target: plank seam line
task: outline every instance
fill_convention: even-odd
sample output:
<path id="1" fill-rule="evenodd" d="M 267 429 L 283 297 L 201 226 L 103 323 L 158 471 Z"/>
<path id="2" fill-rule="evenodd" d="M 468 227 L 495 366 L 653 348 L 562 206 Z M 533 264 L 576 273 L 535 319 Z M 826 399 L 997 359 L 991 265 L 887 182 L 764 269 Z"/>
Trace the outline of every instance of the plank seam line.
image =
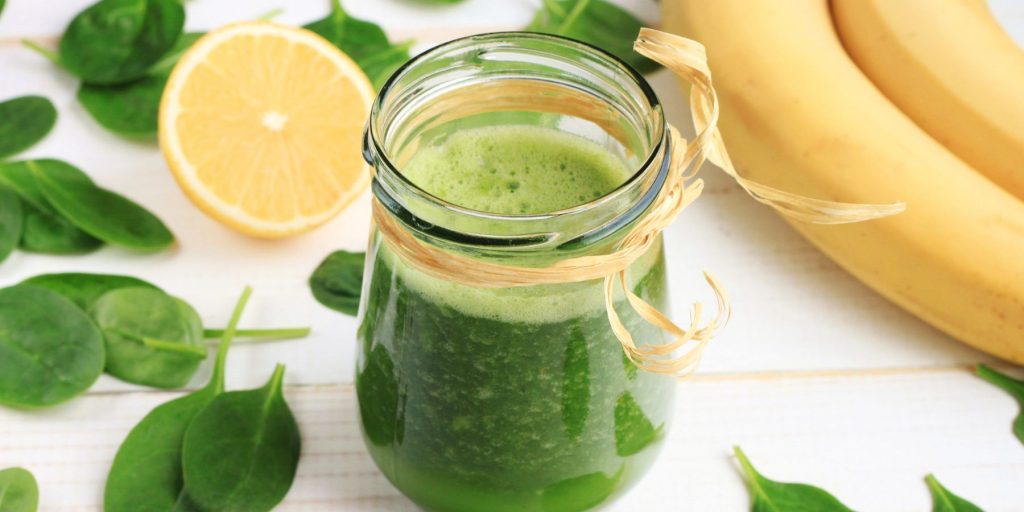
<path id="1" fill-rule="evenodd" d="M 406 39 L 412 39 L 428 41 L 445 41 L 463 36 L 483 33 L 514 30 L 514 28 L 506 25 L 481 25 L 477 26 L 441 27 L 403 28 L 387 32 L 390 37 L 398 41 Z M 60 34 L 38 34 L 36 35 L 11 35 L 0 37 L 0 46 L 20 46 L 22 39 L 30 39 L 45 46 L 56 48 L 60 38 Z M 201 30 L 209 30 L 208 27 Z M 233 20 L 226 23 L 239 20 Z"/>
<path id="2" fill-rule="evenodd" d="M 687 383 L 792 380 L 842 378 L 863 378 L 953 373 L 973 373 L 974 364 L 963 364 L 916 367 L 873 368 L 857 369 L 809 370 L 755 371 L 695 374 L 684 380 L 683 385 Z M 302 384 L 285 386 L 287 391 L 312 392 L 316 393 L 341 391 L 346 392 L 354 392 L 354 383 L 329 383 L 327 384 Z M 172 391 L 153 389 L 123 390 L 89 391 L 84 396 L 115 396 L 137 394 L 181 395 L 191 390 L 185 389 Z M 987 364 L 1011 375 L 1016 367 L 1006 363 L 991 363 Z"/>

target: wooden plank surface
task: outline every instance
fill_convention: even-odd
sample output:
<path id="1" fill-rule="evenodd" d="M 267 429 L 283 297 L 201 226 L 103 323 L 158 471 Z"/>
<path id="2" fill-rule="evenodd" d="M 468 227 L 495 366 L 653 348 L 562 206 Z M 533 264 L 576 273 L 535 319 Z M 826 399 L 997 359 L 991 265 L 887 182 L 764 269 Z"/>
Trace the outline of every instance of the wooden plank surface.
<path id="1" fill-rule="evenodd" d="M 873 511 L 927 510 L 929 501 L 922 477 L 932 471 L 947 485 L 991 512 L 1024 510 L 1024 450 L 1010 432 L 1010 422 L 1018 407 L 1009 397 L 958 367 L 915 371 L 897 370 L 778 375 L 740 374 L 698 377 L 680 386 L 676 414 L 663 453 L 648 477 L 609 511 L 744 510 L 748 499 L 731 453 L 731 446 L 740 444 L 760 470 L 775 479 L 810 482 L 826 487 L 854 509 Z M 26 465 L 38 476 L 42 490 L 42 510 L 63 512 L 99 510 L 106 471 L 124 435 L 149 409 L 175 396 L 166 392 L 97 393 L 43 413 L 23 413 L 0 409 L 0 466 Z M 416 510 L 378 473 L 363 446 L 358 428 L 353 387 L 349 385 L 291 386 L 286 395 L 303 430 L 303 453 L 296 482 L 280 511 L 409 511 Z"/>
<path id="2" fill-rule="evenodd" d="M 961 345 L 896 308 L 850 277 L 713 169 L 706 170 L 706 193 L 666 234 L 676 317 L 684 316 L 689 299 L 712 300 L 700 278 L 700 269 L 712 270 L 731 291 L 735 312 L 732 323 L 708 351 L 699 376 L 680 386 L 677 420 L 654 472 L 611 510 L 743 510 L 748 503 L 729 448 L 741 444 L 759 468 L 775 479 L 813 482 L 828 488 L 855 509 L 880 511 L 927 510 L 929 501 L 921 478 L 931 470 L 949 487 L 991 511 L 1024 510 L 1024 450 L 1008 431 L 1016 406 L 1006 395 L 969 375 L 963 367 L 990 358 Z M 335 248 L 360 249 L 366 237 L 368 195 L 328 225 L 306 236 L 272 243 L 243 238 L 205 217 L 177 190 L 153 141 L 127 141 L 100 129 L 74 100 L 76 81 L 17 43 L 22 36 L 53 43 L 72 15 L 93 0 L 10 0 L 0 19 L 0 99 L 22 94 L 46 94 L 62 114 L 54 133 L 24 156 L 64 158 L 84 168 L 98 181 L 149 206 L 170 224 L 181 244 L 170 253 L 143 257 L 109 249 L 82 258 L 17 254 L 0 267 L 0 287 L 42 272 L 83 271 L 128 273 L 146 277 L 194 304 L 210 326 L 223 325 L 243 284 L 257 288 L 244 325 L 312 325 L 315 334 L 300 342 L 234 347 L 229 366 L 229 387 L 258 386 L 279 360 L 289 366 L 289 399 L 299 418 L 306 442 L 299 477 L 282 510 L 413 510 L 376 471 L 364 451 L 355 420 L 352 381 L 355 321 L 321 308 L 310 297 L 304 280 L 322 257 Z M 43 510 L 97 510 L 109 461 L 129 428 L 148 411 L 176 394 L 149 391 L 104 377 L 89 395 L 52 410 L 28 413 L 0 409 L 0 467 L 23 464 L 35 471 L 43 488 Z M 352 13 L 381 22 L 394 38 L 417 38 L 417 50 L 459 35 L 524 26 L 538 2 L 531 0 L 471 0 L 454 8 L 429 8 L 398 0 L 345 0 Z M 255 1 L 194 0 L 188 3 L 189 27 L 200 30 L 286 6 L 280 21 L 299 24 L 324 15 L 327 0 Z M 671 121 L 683 126 L 689 112 L 672 76 L 662 71 L 650 77 Z M 1024 1 L 996 0 L 993 8 L 1015 38 L 1024 44 Z M 622 1 L 656 25 L 657 9 L 651 0 Z M 206 368 L 193 382 L 206 381 Z"/>

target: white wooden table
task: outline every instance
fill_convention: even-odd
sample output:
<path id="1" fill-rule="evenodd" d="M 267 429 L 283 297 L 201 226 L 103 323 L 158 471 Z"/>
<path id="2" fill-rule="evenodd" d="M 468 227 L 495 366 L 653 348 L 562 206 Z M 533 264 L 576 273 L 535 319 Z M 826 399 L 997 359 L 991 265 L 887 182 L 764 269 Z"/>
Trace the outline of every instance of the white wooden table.
<path id="1" fill-rule="evenodd" d="M 990 511 L 1024 511 L 1024 448 L 1009 432 L 1017 406 L 1007 395 L 970 375 L 969 366 L 992 359 L 950 339 L 880 298 L 837 267 L 713 169 L 708 169 L 706 194 L 666 234 L 674 300 L 681 318 L 690 299 L 713 300 L 700 279 L 700 269 L 712 270 L 730 290 L 735 310 L 732 322 L 707 352 L 700 373 L 680 386 L 677 419 L 664 453 L 650 475 L 610 510 L 745 510 L 750 503 L 730 450 L 740 444 L 761 470 L 775 479 L 809 482 L 825 487 L 852 508 L 870 511 L 930 510 L 923 476 L 932 471 L 950 488 Z M 363 448 L 356 423 L 353 381 L 355 321 L 319 306 L 309 294 L 305 278 L 327 253 L 338 248 L 360 250 L 367 234 L 368 196 L 315 233 L 284 241 L 268 242 L 245 238 L 204 217 L 176 187 L 153 141 L 126 141 L 99 128 L 75 101 L 76 80 L 17 43 L 24 36 L 53 44 L 70 18 L 92 0 L 10 0 L 0 19 L 0 100 L 22 94 L 43 94 L 55 101 L 61 116 L 53 134 L 23 157 L 60 157 L 83 167 L 99 182 L 154 209 L 177 234 L 180 246 L 162 255 L 140 256 L 109 248 L 84 257 L 55 257 L 17 253 L 0 267 L 0 287 L 42 272 L 73 271 L 126 273 L 145 277 L 195 305 L 209 326 L 223 325 L 242 286 L 252 284 L 256 292 L 242 323 L 248 326 L 312 325 L 314 333 L 303 341 L 233 347 L 228 370 L 229 387 L 253 387 L 263 382 L 278 361 L 288 364 L 288 398 L 303 428 L 304 450 L 297 480 L 281 510 L 415 510 L 376 470 Z M 43 511 L 100 510 L 103 483 L 115 450 L 129 429 L 150 409 L 178 394 L 139 388 L 103 376 L 88 395 L 47 411 L 30 413 L 0 409 L 0 468 L 18 465 L 30 468 L 40 481 Z M 521 27 L 529 21 L 536 3 L 530 0 L 470 0 L 459 6 L 431 8 L 397 0 L 345 0 L 352 14 L 380 22 L 395 39 L 416 38 L 421 48 L 464 34 Z M 285 6 L 279 21 L 299 24 L 325 15 L 328 0 L 193 0 L 187 4 L 189 29 L 206 29 Z M 662 71 L 650 77 L 673 121 L 685 125 L 687 110 L 672 76 Z M 1016 39 L 1024 45 L 1024 1 L 995 0 L 992 7 Z M 625 4 L 656 25 L 656 3 L 634 0 Z M 698 246 L 683 245 L 683 231 L 703 242 Z M 192 384 L 205 382 L 209 369 L 203 369 Z"/>

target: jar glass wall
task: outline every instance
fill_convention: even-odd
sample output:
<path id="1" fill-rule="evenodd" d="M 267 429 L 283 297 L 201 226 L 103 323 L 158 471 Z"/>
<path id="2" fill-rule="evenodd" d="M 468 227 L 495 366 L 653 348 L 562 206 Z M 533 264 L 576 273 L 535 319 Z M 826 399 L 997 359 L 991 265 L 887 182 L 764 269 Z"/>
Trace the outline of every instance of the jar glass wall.
<path id="1" fill-rule="evenodd" d="M 362 432 L 375 463 L 399 490 L 430 511 L 573 511 L 590 509 L 619 495 L 648 469 L 659 449 L 671 415 L 674 379 L 640 371 L 627 359 L 608 322 L 601 280 L 504 288 L 477 287 L 434 277 L 391 251 L 375 230 L 368 249 L 360 322 L 356 384 Z M 589 46 L 558 37 L 521 33 L 498 33 L 460 39 L 426 52 L 397 73 L 378 96 L 367 130 L 365 156 L 376 169 L 372 192 L 384 211 L 424 243 L 482 260 L 520 266 L 541 266 L 567 258 L 608 252 L 645 212 L 664 183 L 668 166 L 665 122 L 657 99 L 642 77 L 610 55 Z M 531 190 L 500 214 L 468 207 L 463 203 L 497 201 L 485 189 L 456 205 L 415 184 L 407 174 L 433 150 L 430 173 L 488 172 L 481 146 L 507 160 L 528 154 L 520 176 L 503 180 L 502 201 L 518 190 Z M 531 181 L 549 178 L 547 165 L 601 164 L 612 159 L 629 171 L 613 189 L 595 195 L 585 182 L 555 190 L 530 189 Z M 664 257 L 660 241 L 627 270 L 627 282 L 634 292 L 662 311 L 668 310 Z M 620 297 L 615 307 L 636 339 L 659 344 L 664 334 L 639 320 Z M 544 211 L 539 195 L 567 196 L 567 207 Z"/>

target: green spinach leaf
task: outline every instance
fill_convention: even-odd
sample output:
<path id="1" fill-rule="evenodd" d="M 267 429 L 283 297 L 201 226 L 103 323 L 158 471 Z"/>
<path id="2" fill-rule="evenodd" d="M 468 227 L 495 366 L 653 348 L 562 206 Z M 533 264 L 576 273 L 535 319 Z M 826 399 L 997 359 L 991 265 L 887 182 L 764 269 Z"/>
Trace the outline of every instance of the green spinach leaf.
<path id="1" fill-rule="evenodd" d="M 830 494 L 820 488 L 806 484 L 777 482 L 766 478 L 757 472 L 741 449 L 737 446 L 734 451 L 740 463 L 753 496 L 752 507 L 752 512 L 775 512 L 779 511 L 794 512 L 850 512 L 851 510 Z"/>
<path id="2" fill-rule="evenodd" d="M 552 483 L 540 490 L 541 504 L 540 510 L 548 511 L 585 510 L 599 510 L 603 502 L 622 487 L 622 478 L 625 473 L 626 465 L 622 464 L 613 475 L 609 475 L 604 472 L 593 472 Z"/>
<path id="3" fill-rule="evenodd" d="M 642 73 L 648 73 L 659 68 L 658 64 L 634 52 L 633 43 L 644 24 L 627 11 L 605 0 L 543 0 L 541 9 L 525 30 L 564 36 L 590 44 L 609 52 Z"/>
<path id="4" fill-rule="evenodd" d="M 25 469 L 16 467 L 0 470 L 0 512 L 36 512 L 38 508 L 39 489 L 35 477 Z M 2 1 L 0 1 L 0 8 L 2 8 Z"/>
<path id="5" fill-rule="evenodd" d="M 106 372 L 124 381 L 159 388 L 177 388 L 186 385 L 206 356 L 201 319 L 194 309 L 183 301 L 151 287 L 117 288 L 104 294 L 93 303 L 89 311 L 103 333 L 106 344 Z"/>
<path id="6" fill-rule="evenodd" d="M 1024 380 L 1015 379 L 999 372 L 984 364 L 979 364 L 976 369 L 977 375 L 988 382 L 1001 388 L 1015 398 L 1022 409 L 1012 424 L 1013 434 L 1024 444 Z"/>
<path id="7" fill-rule="evenodd" d="M 168 76 L 185 52 L 193 46 L 196 41 L 205 35 L 205 32 L 188 32 L 181 34 L 169 52 L 167 53 L 147 71 L 147 76 L 156 76 L 161 75 Z"/>
<path id="8" fill-rule="evenodd" d="M 379 90 L 387 81 L 392 75 L 396 71 L 410 59 L 410 50 L 412 46 L 412 41 L 406 41 L 394 44 L 390 47 L 379 52 L 361 59 L 358 63 L 370 79 L 373 86 Z"/>
<path id="9" fill-rule="evenodd" d="M 19 244 L 21 238 L 24 221 L 23 210 L 20 199 L 17 194 L 0 184 L 0 263 L 5 260 Z"/>
<path id="10" fill-rule="evenodd" d="M 568 437 L 573 443 L 577 443 L 581 440 L 586 428 L 592 405 L 592 400 L 590 368 L 590 360 L 586 336 L 578 325 L 574 325 L 568 334 L 563 365 L 563 374 L 561 388 L 561 417 L 563 429 Z M 615 418 L 619 416 L 617 406 Z M 618 428 L 620 423 L 616 422 L 616 428 Z M 617 450 L 620 455 L 622 450 Z"/>
<path id="11" fill-rule="evenodd" d="M 96 121 L 105 128 L 116 133 L 131 136 L 149 136 L 157 133 L 159 107 L 163 91 L 171 71 L 182 54 L 203 34 L 199 33 L 187 33 L 181 35 L 172 50 L 151 68 L 143 77 L 127 83 L 111 85 L 101 85 L 82 82 L 77 95 L 78 100 Z"/>
<path id="12" fill-rule="evenodd" d="M 947 489 L 931 474 L 926 476 L 925 480 L 933 499 L 933 505 L 932 512 L 983 512 L 983 510 L 972 503 L 954 494 Z"/>
<path id="13" fill-rule="evenodd" d="M 182 449 L 186 431 L 196 415 L 224 390 L 224 376 L 227 353 L 234 336 L 237 325 L 252 290 L 247 287 L 236 304 L 229 323 L 223 334 L 217 353 L 213 374 L 205 387 L 186 396 L 170 401 L 155 408 L 134 427 L 119 448 L 107 479 L 104 495 L 104 512 L 134 512 L 140 510 L 167 511 L 181 509 L 175 505 L 190 503 L 183 492 Z"/>
<path id="14" fill-rule="evenodd" d="M 326 18 L 308 24 L 303 27 L 320 35 L 349 56 L 361 67 L 375 87 L 380 88 L 395 70 L 409 60 L 410 42 L 391 44 L 387 36 L 381 27 L 371 22 L 351 17 L 343 9 L 339 0 L 331 0 L 331 12 Z"/>
<path id="15" fill-rule="evenodd" d="M 268 383 L 260 389 L 226 393 L 217 397 L 197 415 L 186 432 L 182 459 L 186 494 L 202 509 L 225 511 L 270 511 L 283 500 L 293 482 L 301 450 L 300 431 L 282 393 L 284 366 L 278 365 Z"/>
<path id="16" fill-rule="evenodd" d="M 128 83 L 112 85 L 96 85 L 83 82 L 78 90 L 77 98 L 84 108 L 101 126 L 113 132 L 130 136 L 143 136 L 152 135 L 157 132 L 158 114 L 161 97 L 169 75 L 148 75 Z"/>
<path id="17" fill-rule="evenodd" d="M 59 49 L 60 61 L 64 67 L 87 82 L 98 84 L 117 84 L 140 78 L 171 49 L 182 32 L 185 18 L 184 8 L 179 0 L 100 0 L 77 15 L 68 26 L 60 42 Z"/>
<path id="18" fill-rule="evenodd" d="M 24 408 L 46 407 L 63 402 L 85 391 L 102 373 L 105 355 L 102 335 L 89 317 L 71 301 L 51 291 L 30 286 L 15 286 L 0 290 L 0 404 Z"/>
<path id="19" fill-rule="evenodd" d="M 48 289 L 66 297 L 87 312 L 96 300 L 108 292 L 125 288 L 147 288 L 160 291 L 158 286 L 138 278 L 129 276 L 86 273 L 54 273 L 34 276 L 19 283 Z M 308 336 L 310 327 L 294 327 L 292 328 L 234 329 L 234 336 L 252 338 L 262 341 L 293 339 Z M 222 338 L 227 329 L 203 329 L 203 338 Z M 151 339 L 149 344 L 160 345 L 157 340 Z"/>
<path id="20" fill-rule="evenodd" d="M 173 243 L 174 237 L 167 227 L 155 215 L 127 198 L 93 184 L 84 173 L 67 163 L 56 160 L 34 160 L 25 162 L 32 172 L 39 189 L 53 207 L 77 227 L 97 238 L 111 244 L 141 251 L 153 251 L 167 248 Z"/>
<path id="21" fill-rule="evenodd" d="M 37 143 L 48 134 L 55 124 L 57 117 L 57 111 L 51 102 L 46 98 L 39 96 L 26 96 L 0 102 L 0 159 L 12 155 L 28 148 Z"/>
<path id="22" fill-rule="evenodd" d="M 616 452 L 619 456 L 625 457 L 638 453 L 658 440 L 663 434 L 665 425 L 654 426 L 630 392 L 625 392 L 618 398 L 614 412 Z"/>
<path id="23" fill-rule="evenodd" d="M 64 255 L 90 253 L 101 247 L 103 242 L 79 229 L 62 216 L 48 213 L 23 202 L 24 214 L 24 224 L 20 248 L 30 252 Z"/>
<path id="24" fill-rule="evenodd" d="M 340 312 L 353 316 L 358 313 L 362 284 L 365 253 L 356 253 L 340 250 L 331 254 L 318 266 L 309 279 L 309 285 L 314 296 L 322 305 Z"/>
<path id="25" fill-rule="evenodd" d="M 20 247 L 26 251 L 54 254 L 80 254 L 93 251 L 102 246 L 102 241 L 77 228 L 52 207 L 39 188 L 26 160 L 17 162 L 0 163 L 0 185 L 5 185 L 18 194 L 21 200 L 24 218 Z"/>
<path id="26" fill-rule="evenodd" d="M 108 292 L 117 289 L 133 287 L 139 287 L 160 290 L 157 286 L 143 280 L 131 276 L 83 273 L 54 273 L 38 275 L 25 280 L 19 283 L 44 288 L 57 293 L 67 298 L 86 311 L 90 309 L 95 301 Z"/>

